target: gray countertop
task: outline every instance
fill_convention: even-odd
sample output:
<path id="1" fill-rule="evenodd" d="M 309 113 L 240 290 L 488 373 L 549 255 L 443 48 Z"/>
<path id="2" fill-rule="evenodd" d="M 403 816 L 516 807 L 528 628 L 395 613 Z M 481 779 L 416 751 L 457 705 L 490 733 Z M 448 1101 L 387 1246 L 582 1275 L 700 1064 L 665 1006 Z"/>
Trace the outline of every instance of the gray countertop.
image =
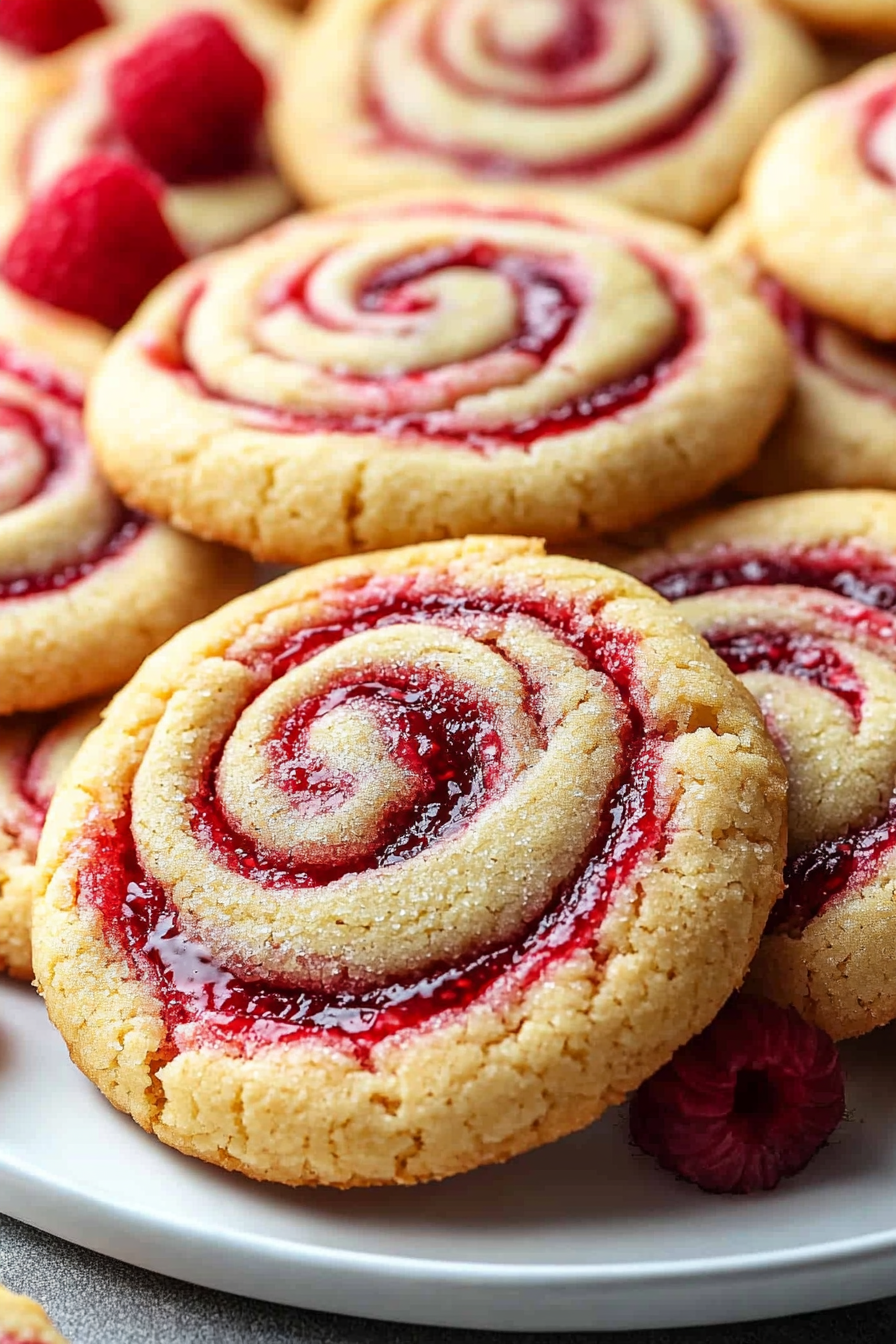
<path id="1" fill-rule="evenodd" d="M 274 1307 L 196 1288 L 142 1271 L 73 1246 L 0 1215 L 0 1280 L 13 1290 L 38 1298 L 73 1344 L 295 1344 L 503 1344 L 507 1335 L 392 1325 Z M 592 1340 L 597 1344 L 771 1344 L 892 1344 L 896 1338 L 896 1297 L 885 1302 L 823 1314 L 737 1327 L 618 1335 L 519 1336 L 536 1344 L 551 1338 L 571 1344 Z"/>

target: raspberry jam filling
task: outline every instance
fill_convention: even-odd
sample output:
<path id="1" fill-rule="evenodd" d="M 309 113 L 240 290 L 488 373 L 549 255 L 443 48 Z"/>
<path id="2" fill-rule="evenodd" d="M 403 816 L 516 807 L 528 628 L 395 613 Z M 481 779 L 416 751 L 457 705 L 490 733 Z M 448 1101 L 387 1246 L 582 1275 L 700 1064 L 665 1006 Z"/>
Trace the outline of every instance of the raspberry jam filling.
<path id="1" fill-rule="evenodd" d="M 890 187 L 896 186 L 896 157 L 893 152 L 891 137 L 888 133 L 890 129 L 886 124 L 896 117 L 896 85 L 879 90 L 866 101 L 860 117 L 859 146 L 861 156 L 869 172 L 881 182 Z"/>
<path id="2" fill-rule="evenodd" d="M 890 392 L 880 379 L 864 381 L 858 373 L 858 364 L 847 366 L 836 359 L 836 349 L 832 352 L 827 338 L 832 332 L 839 341 L 847 341 L 852 352 L 865 362 L 872 376 L 876 367 L 889 379 L 896 379 L 896 343 L 880 342 L 821 317 L 808 308 L 791 292 L 775 278 L 765 275 L 758 280 L 757 291 L 769 309 L 785 329 L 792 345 L 801 355 L 858 393 L 879 398 L 896 407 L 896 394 Z"/>
<path id="3" fill-rule="evenodd" d="M 21 508 L 55 486 L 73 458 L 88 452 L 80 427 L 74 429 L 72 411 L 81 412 L 81 395 L 73 383 L 30 357 L 7 347 L 0 346 L 0 374 L 14 378 L 24 385 L 26 393 L 39 393 L 40 404 L 33 408 L 14 401 L 0 405 L 0 435 L 4 429 L 22 432 L 38 450 L 42 461 L 41 470 L 25 494 L 14 500 L 14 508 Z M 110 531 L 100 544 L 80 553 L 75 544 L 71 560 L 54 568 L 33 572 L 0 572 L 0 601 L 30 597 L 64 590 L 91 576 L 100 565 L 121 555 L 136 541 L 146 525 L 146 519 L 119 506 Z M 0 459 L 0 497 L 5 464 Z M 4 510 L 0 507 L 0 525 Z"/>
<path id="4" fill-rule="evenodd" d="M 79 855 L 79 899 L 100 912 L 109 940 L 122 950 L 161 1004 L 174 1049 L 203 1044 L 250 1052 L 265 1045 L 315 1039 L 367 1059 L 375 1046 L 400 1031 L 424 1029 L 480 1003 L 519 994 L 579 949 L 594 951 L 603 916 L 642 860 L 664 848 L 667 818 L 654 787 L 665 744 L 662 733 L 645 726 L 636 667 L 637 640 L 629 634 L 595 622 L 591 614 L 551 600 L 433 589 L 416 580 L 371 581 L 363 591 L 333 590 L 328 605 L 336 610 L 328 624 L 303 629 L 287 642 L 256 650 L 248 661 L 264 686 L 351 635 L 409 621 L 476 633 L 486 615 L 490 629 L 501 617 L 524 615 L 579 652 L 589 667 L 607 678 L 621 723 L 615 787 L 589 846 L 569 878 L 553 893 L 543 913 L 517 939 L 473 953 L 456 965 L 426 965 L 414 976 L 362 991 L 324 992 L 248 982 L 215 962 L 200 942 L 182 931 L 177 910 L 140 867 L 127 818 L 87 833 Z M 370 858 L 371 866 L 397 863 L 459 831 L 504 788 L 502 765 L 490 719 L 468 695 L 453 687 L 445 704 L 420 695 L 413 677 L 381 680 L 388 696 L 369 680 L 356 682 L 359 694 L 396 704 L 394 724 L 423 736 L 401 744 L 423 779 L 420 802 L 412 812 L 391 820 Z M 322 707 L 313 703 L 282 722 L 282 761 L 289 755 L 289 736 Z M 214 859 L 254 866 L 258 857 L 217 837 Z M 311 876 L 325 882 L 360 868 L 356 860 Z M 535 692 L 526 704 L 527 712 L 541 720 Z M 213 804 L 200 790 L 200 810 Z"/>
<path id="5" fill-rule="evenodd" d="M 563 402 L 515 423 L 480 425 L 453 408 L 421 414 L 402 410 L 402 387 L 445 377 L 446 369 L 426 369 L 391 379 L 385 375 L 363 378 L 327 371 L 345 385 L 346 399 L 351 400 L 352 386 L 392 384 L 394 411 L 377 414 L 318 414 L 287 411 L 222 396 L 214 391 L 191 364 L 186 347 L 193 312 L 202 299 L 201 288 L 188 299 L 173 341 L 149 343 L 144 352 L 154 364 L 186 380 L 195 395 L 242 409 L 247 422 L 273 432 L 301 435 L 325 432 L 380 436 L 408 444 L 432 444 L 460 448 L 487 456 L 506 448 L 527 451 L 541 439 L 578 432 L 647 402 L 652 395 L 677 376 L 701 333 L 697 305 L 684 280 L 633 246 L 628 251 L 651 270 L 677 315 L 673 338 L 641 367 L 574 400 Z M 354 301 L 360 313 L 416 314 L 431 307 L 430 301 L 413 292 L 413 283 L 455 266 L 469 267 L 499 274 L 510 284 L 517 298 L 518 326 L 512 338 L 498 349 L 526 354 L 538 370 L 558 356 L 586 301 L 569 280 L 569 265 L 551 268 L 551 259 L 504 251 L 482 240 L 415 253 L 370 275 Z M 263 312 L 294 303 L 306 316 L 326 327 L 334 325 L 310 303 L 309 291 L 319 262 L 266 298 Z"/>
<path id="6" fill-rule="evenodd" d="M 720 545 L 701 557 L 685 558 L 642 577 L 670 600 L 746 586 L 796 585 L 835 593 L 850 600 L 850 607 L 836 611 L 836 618 L 854 629 L 857 636 L 869 635 L 896 649 L 892 619 L 877 614 L 896 611 L 896 564 L 891 556 L 850 543 L 836 541 L 809 547 L 782 547 L 766 551 Z M 847 836 L 821 842 L 789 861 L 785 871 L 785 890 L 769 922 L 769 929 L 798 936 L 812 921 L 836 903 L 862 887 L 885 862 L 896 845 L 896 811 L 891 804 L 891 813 L 879 823 L 856 829 Z M 834 648 L 807 635 L 783 636 L 781 632 L 758 630 L 743 636 L 711 642 L 736 673 L 765 670 L 809 680 L 836 694 L 848 705 L 857 724 L 861 719 L 863 687 L 860 676 Z"/>
<path id="7" fill-rule="evenodd" d="M 8 812 L 0 812 L 0 830 L 33 861 L 49 804 L 46 784 L 40 773 L 42 764 L 40 750 L 45 735 L 52 727 L 53 719 L 49 716 L 38 721 L 30 741 L 9 764 L 9 786 L 16 800 Z"/>
<path id="8" fill-rule="evenodd" d="M 375 148 L 435 154 L 474 174 L 506 180 L 596 176 L 624 168 L 649 155 L 680 146 L 724 97 L 737 65 L 738 47 L 731 21 L 718 6 L 708 3 L 702 6 L 710 56 L 707 74 L 684 103 L 660 115 L 648 128 L 613 147 L 545 163 L 526 160 L 470 144 L 433 140 L 399 121 L 391 111 L 389 90 L 379 88 L 369 75 L 363 92 L 367 118 L 376 128 Z M 458 69 L 441 40 L 446 21 L 437 11 L 426 32 L 420 55 L 437 80 L 465 94 L 494 102 L 562 109 L 571 106 L 596 108 L 637 91 L 641 83 L 647 87 L 661 56 L 656 53 L 614 85 L 573 92 L 563 84 L 588 60 L 594 58 L 611 35 L 601 31 L 600 9 L 594 0 L 567 0 L 568 14 L 565 29 L 525 60 L 534 78 L 549 79 L 545 89 L 528 97 L 509 94 L 502 88 L 482 86 Z M 486 59 L 503 55 L 484 26 L 477 35 Z M 389 11 L 373 32 L 373 44 L 389 41 Z M 507 64 L 517 69 L 521 59 L 515 55 Z"/>

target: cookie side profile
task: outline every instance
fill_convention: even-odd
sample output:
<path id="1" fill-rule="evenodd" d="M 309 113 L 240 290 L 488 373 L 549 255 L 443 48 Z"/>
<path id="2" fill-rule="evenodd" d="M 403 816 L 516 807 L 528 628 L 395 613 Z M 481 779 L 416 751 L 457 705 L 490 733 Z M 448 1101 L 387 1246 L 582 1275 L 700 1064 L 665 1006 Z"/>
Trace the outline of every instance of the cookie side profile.
<path id="1" fill-rule="evenodd" d="M 791 374 L 786 340 L 774 321 L 696 234 L 604 204 L 539 192 L 481 188 L 455 196 L 412 193 L 347 209 L 297 216 L 237 248 L 191 264 L 160 288 L 113 344 L 90 393 L 89 433 L 109 478 L 129 503 L 204 537 L 235 544 L 268 561 L 308 563 L 340 554 L 476 532 L 542 535 L 555 543 L 636 525 L 708 492 L 749 465 L 783 405 Z"/>
<path id="2" fill-rule="evenodd" d="M 180 1151 L 260 1179 L 341 1186 L 427 1181 L 505 1159 L 586 1125 L 636 1086 L 711 1019 L 743 977 L 782 881 L 785 774 L 751 697 L 667 605 L 625 575 L 583 562 L 546 556 L 532 540 L 471 538 L 324 564 L 288 575 L 189 629 L 152 657 L 114 702 L 54 798 L 40 846 L 41 893 L 35 904 L 35 970 L 50 1013 L 78 1064 L 117 1106 Z"/>
<path id="3" fill-rule="evenodd" d="M 886 56 L 843 83 L 809 96 L 781 118 L 759 149 L 746 179 L 744 200 L 751 238 L 763 265 L 793 291 L 806 306 L 880 341 L 896 341 L 896 275 L 890 263 L 890 251 L 896 232 L 896 58 Z"/>
<path id="4" fill-rule="evenodd" d="M 896 37 L 896 11 L 890 0 L 775 0 L 780 7 L 821 32 L 883 40 Z"/>
<path id="5" fill-rule="evenodd" d="M 632 0 L 622 5 L 521 3 L 517 0 L 318 0 L 297 32 L 288 58 L 275 117 L 275 143 L 284 172 L 304 198 L 325 206 L 405 188 L 455 188 L 462 182 L 510 181 L 608 196 L 630 206 L 698 227 L 710 224 L 735 198 L 749 156 L 778 114 L 822 81 L 823 65 L 811 42 L 788 18 L 753 0 Z"/>
<path id="6" fill-rule="evenodd" d="M 828 491 L 744 504 L 676 529 L 658 550 L 633 563 L 632 570 L 671 599 L 756 697 L 788 766 L 790 851 L 784 896 L 774 911 L 747 986 L 798 1011 L 836 1039 L 862 1034 L 896 1018 L 896 751 L 896 495 L 881 491 Z"/>

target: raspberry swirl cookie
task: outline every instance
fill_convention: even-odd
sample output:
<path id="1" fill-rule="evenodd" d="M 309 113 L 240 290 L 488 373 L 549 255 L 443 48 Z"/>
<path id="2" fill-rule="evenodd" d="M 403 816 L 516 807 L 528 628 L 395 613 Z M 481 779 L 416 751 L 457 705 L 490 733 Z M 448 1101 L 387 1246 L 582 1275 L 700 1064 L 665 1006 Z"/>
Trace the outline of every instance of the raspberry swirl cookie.
<path id="1" fill-rule="evenodd" d="M 790 852 L 784 897 L 775 910 L 751 973 L 751 988 L 799 1011 L 837 1039 L 861 1034 L 896 1016 L 896 494 L 860 491 L 815 493 L 742 505 L 681 528 L 667 538 L 665 550 L 645 555 L 631 567 L 676 604 L 756 696 L 787 764 L 790 781 Z"/>
<path id="2" fill-rule="evenodd" d="M 459 181 L 514 179 L 611 195 L 627 204 L 698 227 L 710 223 L 734 200 L 747 159 L 777 115 L 822 79 L 820 57 L 794 24 L 750 0 L 319 0 L 299 31 L 286 70 L 274 127 L 283 169 L 306 198 L 327 205 L 395 188 L 451 186 Z"/>
<path id="3" fill-rule="evenodd" d="M 0 968 L 19 978 L 32 979 L 30 933 L 37 847 L 49 803 L 61 777 L 88 733 L 99 723 L 102 702 L 90 702 L 56 715 L 18 715 L 0 719 Z"/>
<path id="4" fill-rule="evenodd" d="M 745 199 L 751 237 L 763 265 L 793 291 L 806 306 L 880 341 L 896 341 L 896 272 L 890 263 L 892 239 L 896 238 L 896 57 L 885 57 L 843 83 L 810 96 L 783 117 L 760 148 L 746 181 Z"/>
<path id="5" fill-rule="evenodd" d="M 203 536 L 230 541 L 267 560 L 305 562 L 378 546 L 480 532 L 516 531 L 560 540 L 635 524 L 705 493 L 749 464 L 782 406 L 790 376 L 786 342 L 777 326 L 695 234 L 579 198 L 492 188 L 453 197 L 415 192 L 358 207 L 292 219 L 242 247 L 184 268 L 158 290 L 114 343 L 91 392 L 90 431 L 108 476 L 130 502 Z"/>
<path id="6" fill-rule="evenodd" d="M 581 561 L 546 557 L 536 541 L 473 538 L 334 562 L 289 575 L 186 631 L 152 658 L 113 703 L 53 801 L 40 852 L 46 892 L 35 904 L 35 969 L 50 1012 L 80 1066 L 117 1106 L 179 1150 L 262 1179 L 341 1186 L 431 1180 L 509 1157 L 585 1125 L 655 1070 L 679 1044 L 710 1020 L 744 973 L 782 879 L 784 772 L 751 697 L 667 606 L 627 576 Z"/>
<path id="7" fill-rule="evenodd" d="M 0 1344 L 66 1344 L 65 1340 L 54 1328 L 41 1307 L 35 1301 L 23 1296 L 17 1296 L 0 1286 Z"/>
<path id="8" fill-rule="evenodd" d="M 32 200 L 38 198 L 70 170 L 96 153 L 113 154 L 154 174 L 162 213 L 184 254 L 193 255 L 237 241 L 289 212 L 294 200 L 269 159 L 264 123 L 274 65 L 291 22 L 274 10 L 243 0 L 238 4 L 209 5 L 176 13 L 151 28 L 133 25 L 109 29 L 53 57 L 24 66 L 6 80 L 0 94 L 0 235 L 10 236 Z"/>
<path id="9" fill-rule="evenodd" d="M 151 651 L 182 626 L 249 586 L 252 568 L 244 558 L 181 535 L 122 506 L 103 481 L 86 442 L 81 417 L 83 379 L 104 344 L 100 333 L 89 325 L 52 317 L 0 286 L 0 714 L 54 707 L 122 683 Z"/>
<path id="10" fill-rule="evenodd" d="M 795 359 L 795 387 L 788 411 L 776 426 L 757 464 L 739 483 L 748 493 L 775 494 L 801 489 L 868 486 L 896 488 L 896 461 L 892 447 L 896 441 L 896 345 L 878 342 L 805 306 L 784 284 L 762 269 L 751 242 L 746 218 L 738 211 L 732 212 L 716 232 L 715 241 L 722 254 L 734 262 L 781 323 L 790 340 Z"/>

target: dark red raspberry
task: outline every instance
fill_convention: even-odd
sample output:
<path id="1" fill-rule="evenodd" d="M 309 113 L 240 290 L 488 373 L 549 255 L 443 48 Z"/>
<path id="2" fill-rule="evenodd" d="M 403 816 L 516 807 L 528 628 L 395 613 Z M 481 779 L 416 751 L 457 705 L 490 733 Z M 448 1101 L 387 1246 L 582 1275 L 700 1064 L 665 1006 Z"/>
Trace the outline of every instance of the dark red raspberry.
<path id="1" fill-rule="evenodd" d="M 39 55 L 57 51 L 90 32 L 106 26 L 108 18 L 99 0 L 0 0 L 0 41 L 8 43 L 30 54 Z"/>
<path id="2" fill-rule="evenodd" d="M 710 1192 L 745 1193 L 774 1188 L 781 1179 L 801 1171 L 838 1126 L 844 1114 L 844 1081 L 835 1044 L 824 1032 L 806 1023 L 796 1012 L 753 997 L 735 996 L 702 1034 L 676 1053 L 671 1062 L 639 1089 L 631 1103 L 630 1120 L 632 1140 L 665 1167 Z"/>
<path id="3" fill-rule="evenodd" d="M 248 167 L 254 156 L 266 98 L 266 81 L 261 70 L 244 51 L 226 23 L 214 14 L 193 10 L 156 27 L 149 36 L 114 63 L 109 74 L 109 88 L 118 126 L 137 154 L 167 181 L 175 183 L 228 175 Z"/>
<path id="4" fill-rule="evenodd" d="M 111 156 L 93 155 L 63 175 L 46 192 L 34 199 L 24 220 L 10 242 L 1 269 L 7 282 L 35 298 L 117 329 L 128 320 L 148 293 L 186 258 L 159 210 L 157 183 L 148 173 Z"/>

